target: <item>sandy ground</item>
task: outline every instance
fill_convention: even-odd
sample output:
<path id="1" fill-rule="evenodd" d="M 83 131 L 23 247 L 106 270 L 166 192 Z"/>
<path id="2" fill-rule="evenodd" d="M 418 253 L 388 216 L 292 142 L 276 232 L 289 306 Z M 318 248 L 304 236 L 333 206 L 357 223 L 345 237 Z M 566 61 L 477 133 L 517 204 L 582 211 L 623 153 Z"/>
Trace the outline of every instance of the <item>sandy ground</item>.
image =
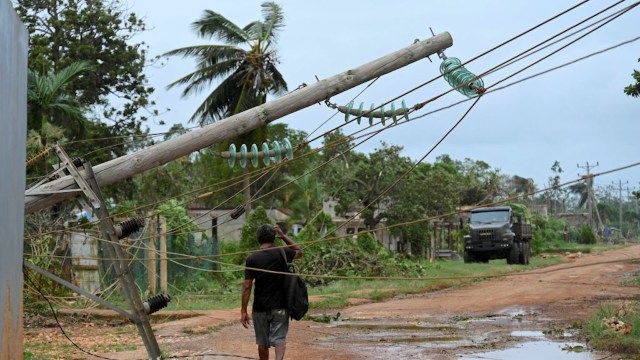
<path id="1" fill-rule="evenodd" d="M 320 359 L 455 359 L 463 355 L 504 348 L 525 340 L 527 336 L 512 336 L 514 332 L 540 331 L 556 329 L 561 334 L 573 324 L 587 318 L 603 303 L 620 303 L 634 299 L 638 288 L 621 285 L 622 281 L 638 271 L 640 266 L 634 260 L 640 259 L 640 245 L 603 253 L 584 255 L 559 265 L 521 273 L 517 275 L 480 282 L 458 289 L 448 289 L 420 295 L 398 298 L 378 303 L 366 303 L 331 312 L 340 312 L 342 320 L 326 324 L 307 321 L 291 321 L 286 358 L 311 360 Z M 257 353 L 252 329 L 244 329 L 239 323 L 239 310 L 199 312 L 197 316 L 153 325 L 160 348 L 176 358 L 201 359 L 257 359 Z M 113 359 L 145 359 L 147 354 L 143 346 L 136 351 L 99 353 L 103 357 Z M 74 358 L 98 359 L 96 357 L 75 355 Z M 110 329 L 99 329 L 105 334 Z"/>

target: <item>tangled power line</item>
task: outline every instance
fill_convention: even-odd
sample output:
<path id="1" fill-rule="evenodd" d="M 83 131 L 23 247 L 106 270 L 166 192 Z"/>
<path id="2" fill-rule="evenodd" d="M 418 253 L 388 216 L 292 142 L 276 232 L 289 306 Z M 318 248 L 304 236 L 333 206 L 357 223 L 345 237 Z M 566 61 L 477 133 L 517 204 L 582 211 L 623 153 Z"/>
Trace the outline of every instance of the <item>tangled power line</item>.
<path id="1" fill-rule="evenodd" d="M 617 47 L 630 43 L 639 39 L 638 37 L 634 39 L 630 40 L 608 48 L 588 55 L 568 63 L 564 64 L 534 75 L 528 77 L 517 82 L 506 85 L 500 88 L 493 89 L 488 91 L 490 92 L 500 90 L 513 85 L 532 78 L 549 72 L 585 59 L 594 55 L 604 53 L 602 52 L 608 51 Z M 270 194 L 280 190 L 285 186 L 291 183 L 304 176 L 308 175 L 322 166 L 327 165 L 324 163 L 319 166 L 309 171 L 295 179 L 284 185 L 274 190 L 269 193 L 257 198 L 252 199 L 252 201 L 258 200 Z M 368 135 L 368 137 L 360 143 L 355 145 L 348 150 L 344 151 L 346 152 L 364 142 L 367 141 L 374 136 L 380 133 L 383 129 L 374 131 Z M 214 192 L 210 192 L 203 194 L 199 195 L 194 198 L 190 200 L 186 200 L 186 201 L 180 204 L 183 205 L 194 200 L 203 198 L 212 194 Z M 639 3 L 635 3 L 635 4 L 617 12 L 615 15 L 619 16 L 623 14 L 624 12 L 629 10 L 637 5 Z M 253 183 L 257 181 L 260 178 L 265 175 L 268 170 L 264 169 L 265 170 L 260 170 L 254 171 L 259 174 L 261 171 L 263 175 L 259 175 L 257 179 L 252 182 Z M 138 207 L 138 209 L 141 208 L 152 206 L 159 203 L 163 202 L 163 200 L 150 204 L 149 204 Z M 437 111 L 443 110 L 444 108 L 439 109 L 435 110 L 426 114 L 422 115 L 417 118 L 420 118 Z M 454 106 L 466 101 L 468 101 L 471 99 L 467 99 L 448 106 L 447 108 Z M 612 18 L 613 15 L 610 15 L 606 18 L 611 18 L 609 21 L 615 19 L 615 17 Z M 197 191 L 202 189 L 191 191 L 186 194 L 192 194 Z M 178 195 L 171 198 L 176 198 L 184 195 Z M 153 214 L 148 217 L 156 216 L 156 212 Z M 239 182 L 229 185 L 229 187 L 233 186 Z M 215 185 L 209 185 L 212 187 L 220 184 L 213 184 Z M 394 185 L 398 183 L 400 179 L 394 183 Z M 585 23 L 582 20 L 579 24 Z M 294 160 L 299 160 L 300 157 L 298 157 Z M 338 144 L 336 144 L 328 144 L 334 146 Z M 573 27 L 569 28 L 570 29 L 578 25 L 574 25 Z M 495 72 L 495 68 L 491 70 Z M 224 204 L 224 202 L 219 205 L 220 206 Z M 603 20 L 598 20 L 599 23 Z M 278 167 L 285 164 L 280 164 Z M 226 182 L 233 180 L 234 179 L 228 180 Z M 594 17 L 592 15 L 589 19 Z M 432 150 L 436 147 L 434 146 L 431 150 Z M 417 119 L 416 117 L 411 120 Z M 602 11 L 598 12 L 602 14 Z M 521 53 L 520 56 L 525 53 Z M 172 229 L 174 231 L 178 229 Z M 554 52 L 555 54 L 558 50 Z M 513 59 L 512 62 L 508 64 L 513 63 Z M 539 59 L 536 63 L 540 61 Z M 320 149 L 328 148 L 326 147 Z M 387 192 L 390 188 L 386 190 Z M 440 143 L 443 140 L 441 139 Z M 608 9 L 612 7 L 608 7 Z M 588 27 L 593 25 L 589 25 Z M 517 60 L 521 60 L 521 58 Z M 330 132 L 326 132 L 326 134 Z M 535 47 L 531 48 L 534 49 Z M 383 194 L 379 196 L 382 196 L 384 193 Z M 537 45 L 538 46 L 541 44 Z M 334 159 L 330 160 L 331 161 Z M 409 172 L 405 173 L 406 174 Z"/>
<path id="2" fill-rule="evenodd" d="M 532 50 L 558 36 L 557 35 L 534 47 L 524 52 L 481 74 L 478 77 L 489 74 L 504 68 L 533 54 L 540 51 L 585 29 L 592 26 L 597 26 L 583 35 L 527 66 L 505 77 L 501 80 L 488 87 L 486 92 L 475 99 L 466 99 L 412 118 L 408 122 L 423 118 L 436 112 L 456 106 L 466 101 L 475 100 L 469 108 L 464 114 L 440 139 L 436 144 L 431 147 L 429 151 L 391 185 L 384 190 L 378 197 L 379 198 L 383 196 L 395 186 L 399 183 L 441 143 L 465 118 L 470 111 L 474 107 L 481 97 L 494 92 L 520 83 L 567 66 L 627 44 L 637 41 L 640 37 L 635 38 L 587 55 L 564 64 L 549 69 L 500 87 L 495 87 L 499 84 L 519 74 L 546 59 L 554 55 L 568 46 L 582 39 L 625 13 L 640 4 L 637 2 L 615 13 L 604 18 L 555 42 L 537 50 Z M 428 280 L 463 279 L 516 276 L 523 275 L 522 274 L 503 274 L 492 276 L 436 277 L 355 277 L 308 274 L 298 274 L 305 277 L 315 277 L 320 278 L 343 279 L 382 280 Z M 203 256 L 193 256 L 185 254 L 171 253 L 179 257 L 167 258 L 167 260 L 172 261 L 183 266 L 189 267 L 176 260 L 184 259 L 199 259 L 209 261 L 217 264 L 237 268 L 232 271 L 244 271 L 246 267 L 239 265 L 218 261 L 213 259 L 221 257 L 242 254 L 247 254 L 254 251 L 241 252 Z M 155 206 L 169 199 L 172 199 L 193 196 L 192 198 L 185 200 L 181 205 L 212 195 L 214 192 L 221 191 L 219 188 L 214 191 L 210 191 L 199 195 L 193 195 L 220 185 L 220 183 L 217 183 L 205 187 L 167 198 L 163 200 L 141 206 L 135 209 L 141 209 Z M 526 31 L 483 53 L 460 65 L 463 66 L 516 39 L 544 25 L 562 15 L 588 2 L 590 0 L 585 0 Z M 276 164 L 269 167 L 251 172 L 253 177 L 252 184 L 256 183 L 272 171 L 271 178 L 281 167 L 291 162 L 286 160 L 284 163 Z M 451 212 L 453 213 L 441 215 L 436 217 L 430 217 L 384 227 L 381 229 L 389 229 L 421 222 L 430 221 L 440 218 L 459 214 L 459 212 Z M 280 190 L 285 186 L 290 184 L 303 176 L 307 176 L 335 159 L 333 158 L 308 172 L 280 187 L 270 192 L 259 197 L 251 198 L 252 202 L 257 201 L 272 193 Z M 402 125 L 406 122 L 402 122 L 394 125 L 359 136 L 365 138 L 361 142 L 350 147 L 345 152 L 351 150 L 357 146 L 369 140 L 383 131 L 392 127 Z M 340 129 L 344 124 L 334 128 L 312 139 L 308 140 L 314 133 L 334 116 L 334 114 L 309 135 L 305 138 L 307 144 L 323 137 L 330 133 Z M 317 240 L 304 243 L 303 246 L 308 246 L 319 243 L 339 240 L 353 235 L 327 237 L 327 233 L 323 238 Z M 444 93 L 417 104 L 410 109 L 413 112 L 417 111 L 427 104 L 456 89 L 452 89 Z M 380 108 L 428 84 L 441 76 L 438 76 L 381 105 Z M 595 177 L 614 172 L 623 170 L 640 165 L 640 163 L 634 163 L 623 167 L 595 174 L 591 174 L 590 177 Z M 540 192 L 547 191 L 552 188 L 547 188 L 546 189 L 538 190 L 525 194 L 495 202 L 496 204 L 511 200 L 515 198 L 531 196 Z M 240 183 L 237 178 L 223 181 L 222 183 L 227 184 L 224 189 L 236 186 Z M 29 160 L 26 165 L 28 165 L 47 155 L 49 149 L 45 149 L 43 153 L 37 155 Z M 315 153 L 329 147 L 325 146 L 311 152 L 295 157 L 292 161 L 299 161 L 307 156 L 311 153 Z M 580 24 L 614 7 L 624 1 L 620 1 L 581 22 Z M 581 181 L 585 180 L 584 176 L 582 178 L 570 181 L 553 188 L 561 187 Z M 219 272 L 219 270 L 214 270 L 199 268 L 195 269 L 203 271 Z M 137 248 L 141 250 L 148 250 L 148 248 L 131 245 L 132 248 Z M 336 146 L 347 140 L 343 140 L 336 144 L 327 144 L 332 146 Z M 227 199 L 216 208 L 220 207 L 231 199 Z M 351 135 L 358 135 L 363 130 L 359 130 Z M 31 236 L 33 237 L 45 235 L 44 233 Z M 375 82 L 375 80 L 365 88 L 365 90 Z M 108 242 L 110 241 L 99 238 L 98 240 Z M 633 258 L 629 261 L 636 261 L 640 259 Z M 154 213 L 148 217 L 157 215 L 159 213 Z M 364 90 L 354 98 L 355 100 Z M 365 230 L 364 233 L 372 231 L 370 230 Z M 585 266 L 596 265 L 594 264 L 583 265 Z M 41 293 L 45 299 L 48 297 Z M 102 219 L 99 219 L 93 222 L 98 222 Z M 99 258 L 102 260 L 109 260 L 104 258 Z M 544 271 L 534 273 L 546 273 Z M 90 139 L 96 141 L 101 139 Z M 599 26 L 595 25 L 602 22 Z M 484 206 L 491 205 L 486 203 Z M 259 269 L 253 270 L 265 271 Z M 180 228 L 171 230 L 179 230 Z"/>

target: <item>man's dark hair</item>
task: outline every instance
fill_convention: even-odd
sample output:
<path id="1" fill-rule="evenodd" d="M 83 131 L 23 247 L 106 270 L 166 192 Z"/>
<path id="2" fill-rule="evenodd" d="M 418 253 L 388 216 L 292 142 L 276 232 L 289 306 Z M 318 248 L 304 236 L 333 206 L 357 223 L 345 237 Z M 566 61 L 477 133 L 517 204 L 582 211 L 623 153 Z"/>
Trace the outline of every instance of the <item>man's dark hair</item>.
<path id="1" fill-rule="evenodd" d="M 262 244 L 265 243 L 273 243 L 275 238 L 275 230 L 274 230 L 272 225 L 266 224 L 259 226 L 256 233 L 258 243 Z"/>

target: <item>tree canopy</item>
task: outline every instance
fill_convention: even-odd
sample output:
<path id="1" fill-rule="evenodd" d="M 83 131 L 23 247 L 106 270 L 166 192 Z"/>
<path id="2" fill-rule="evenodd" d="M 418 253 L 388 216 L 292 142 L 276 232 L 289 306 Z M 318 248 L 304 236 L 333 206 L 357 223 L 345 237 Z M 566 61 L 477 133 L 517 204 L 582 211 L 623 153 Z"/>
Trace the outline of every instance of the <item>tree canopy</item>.
<path id="1" fill-rule="evenodd" d="M 166 56 L 193 57 L 196 61 L 196 70 L 168 85 L 169 88 L 176 86 L 185 86 L 182 95 L 186 96 L 204 91 L 216 80 L 221 81 L 196 110 L 190 121 L 197 121 L 202 125 L 224 118 L 264 103 L 268 94 L 279 94 L 287 90 L 287 85 L 276 66 L 279 62 L 275 45 L 279 31 L 284 27 L 284 15 L 280 6 L 273 2 L 264 2 L 262 6 L 264 20 L 260 21 L 253 21 L 242 28 L 218 13 L 211 10 L 205 10 L 202 16 L 192 24 L 198 36 L 207 39 L 216 39 L 224 43 L 183 47 L 167 52 Z"/>
<path id="2" fill-rule="evenodd" d="M 640 71 L 636 70 L 634 70 L 632 74 L 632 76 L 635 82 L 635 84 L 631 84 L 626 87 L 625 87 L 624 91 L 627 95 L 635 97 L 640 97 Z M 640 59 L 637 60 L 640 62 Z"/>
<path id="3" fill-rule="evenodd" d="M 32 156 L 44 150 L 43 143 L 60 142 L 70 156 L 83 158 L 97 164 L 125 155 L 128 151 L 144 146 L 147 130 L 142 127 L 148 117 L 158 115 L 154 102 L 149 99 L 154 89 L 148 85 L 145 70 L 147 64 L 147 46 L 142 42 L 135 42 L 134 36 L 145 29 L 144 21 L 128 10 L 122 0 L 15 0 L 16 10 L 29 33 L 29 68 L 28 127 L 30 131 L 28 154 Z M 132 180 L 125 180 L 126 185 L 114 186 L 104 189 L 112 196 L 132 193 Z M 48 172 L 47 168 L 28 168 L 28 176 L 41 175 L 41 170 Z"/>

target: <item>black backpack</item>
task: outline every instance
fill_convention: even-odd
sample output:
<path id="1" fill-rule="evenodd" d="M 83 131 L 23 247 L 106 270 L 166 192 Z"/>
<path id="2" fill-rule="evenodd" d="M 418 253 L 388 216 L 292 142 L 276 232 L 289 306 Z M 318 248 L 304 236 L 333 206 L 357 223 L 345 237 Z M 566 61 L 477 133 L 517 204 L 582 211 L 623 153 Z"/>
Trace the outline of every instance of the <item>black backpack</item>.
<path id="1" fill-rule="evenodd" d="M 309 307 L 307 287 L 305 283 L 299 275 L 296 275 L 295 270 L 292 264 L 288 263 L 284 249 L 281 248 L 281 252 L 284 258 L 286 271 L 293 275 L 285 275 L 284 284 L 285 292 L 287 300 L 287 309 L 290 317 L 295 320 L 301 320 L 307 312 Z"/>

